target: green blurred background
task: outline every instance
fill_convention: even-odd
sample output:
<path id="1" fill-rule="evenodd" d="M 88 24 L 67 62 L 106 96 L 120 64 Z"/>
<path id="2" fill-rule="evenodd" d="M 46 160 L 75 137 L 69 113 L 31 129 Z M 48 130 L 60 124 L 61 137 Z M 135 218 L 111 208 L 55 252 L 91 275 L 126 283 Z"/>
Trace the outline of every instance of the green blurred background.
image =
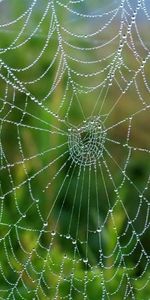
<path id="1" fill-rule="evenodd" d="M 150 241 L 149 234 L 149 164 L 150 143 L 149 138 L 149 91 L 145 87 L 141 72 L 116 106 L 105 123 L 105 129 L 111 127 L 106 137 L 119 143 L 106 142 L 106 147 L 113 159 L 104 152 L 104 160 L 100 162 L 114 217 L 110 213 L 105 221 L 109 209 L 102 174 L 98 166 L 96 178 L 94 169 L 91 170 L 88 254 L 88 263 L 86 263 L 87 205 L 87 196 L 89 185 L 89 168 L 85 170 L 83 190 L 81 190 L 83 169 L 82 170 L 76 197 L 74 197 L 79 170 L 78 166 L 71 165 L 68 147 L 68 127 L 81 124 L 83 120 L 81 109 L 76 97 L 72 98 L 73 88 L 69 82 L 65 99 L 63 98 L 68 80 L 68 74 L 63 64 L 60 50 L 54 64 L 48 69 L 58 48 L 58 33 L 53 22 L 52 28 L 53 34 L 41 56 L 39 55 L 45 44 L 52 15 L 51 8 L 35 34 L 28 40 L 29 36 L 36 28 L 46 9 L 48 2 L 44 0 L 36 3 L 31 16 L 19 38 L 13 43 L 23 26 L 25 19 L 21 19 L 16 23 L 0 29 L 0 58 L 5 63 L 1 65 L 0 97 L 1 113 L 0 141 L 1 147 L 1 199 L 0 228 L 1 240 L 0 255 L 1 259 L 0 294 L 1 299 L 64 299 L 88 299 L 92 300 L 103 299 L 150 299 L 149 268 Z M 75 50 L 64 43 L 64 48 L 70 69 L 75 70 L 70 74 L 78 92 L 83 84 L 91 88 L 104 80 L 108 74 L 108 69 L 97 76 L 85 78 L 77 73 L 89 74 L 103 69 L 112 62 L 111 54 L 119 48 L 119 36 L 112 43 L 103 48 L 88 51 Z M 125 45 L 123 49 L 122 56 L 127 68 L 116 69 L 115 79 L 109 89 L 101 114 L 101 120 L 103 120 L 121 93 L 116 81 L 123 89 L 141 63 L 131 49 Z M 58 23 L 75 33 L 87 33 L 95 31 L 100 27 L 99 20 L 90 21 L 74 16 L 62 7 L 55 5 Z M 120 20 L 118 15 L 100 35 L 87 39 L 71 37 L 60 28 L 60 33 L 65 40 L 77 47 L 89 48 L 93 45 L 97 46 L 110 40 L 119 32 Z M 92 111 L 95 106 L 94 115 L 98 115 L 107 89 L 107 83 L 99 98 L 100 88 L 88 93 L 82 92 L 77 94 L 86 118 L 90 117 Z M 32 1 L 22 1 L 14 0 L 10 3 L 4 0 L 0 5 L 1 24 L 14 20 L 28 8 Z M 96 12 L 100 5 L 99 13 L 118 7 L 116 1 L 96 1 L 92 4 L 88 1 L 78 4 L 77 11 L 86 13 Z M 140 33 L 144 42 L 148 41 L 148 34 L 145 29 L 147 24 L 139 14 L 138 19 Z M 145 58 L 148 52 L 139 45 L 135 29 L 133 27 L 133 39 L 141 58 Z M 129 129 L 129 116 L 133 116 L 129 144 L 133 149 L 129 158 L 129 147 L 125 146 Z M 146 82 L 149 83 L 149 60 L 144 67 Z M 109 258 L 117 242 L 118 235 L 122 251 L 118 250 Z M 75 60 L 92 61 L 103 60 L 92 64 L 82 64 Z M 109 167 L 116 189 L 108 175 L 104 161 Z M 21 92 L 22 86 L 26 88 L 35 99 Z M 126 166 L 128 181 L 121 171 Z M 98 208 L 96 204 L 96 179 L 98 191 Z M 47 216 L 57 198 L 53 211 L 47 220 Z M 43 192 L 48 182 L 52 182 L 50 188 Z M 71 213 L 70 237 L 67 236 Z M 57 85 L 49 95 L 50 88 L 58 81 Z M 132 223 L 132 227 L 123 208 L 124 206 Z M 63 164 L 65 165 L 61 172 L 53 179 Z M 136 8 L 136 1 L 132 1 L 132 9 Z M 79 218 L 79 231 L 77 235 L 77 224 Z M 73 200 L 76 200 L 72 215 Z M 100 24 L 105 25 L 105 17 Z M 65 176 L 69 175 L 65 181 L 61 189 Z M 80 218 L 79 213 L 80 199 L 81 203 Z M 42 105 L 35 102 L 37 98 Z M 58 115 L 52 115 L 49 110 Z M 125 260 L 125 267 L 121 257 Z M 139 94 L 136 85 L 140 88 Z M 136 233 L 133 235 L 133 226 Z M 71 60 L 68 56 L 76 58 Z M 58 80 L 63 71 L 63 76 Z M 20 72 L 17 68 L 23 68 Z M 111 296 L 107 296 L 107 290 Z M 97 230 L 100 226 L 102 231 Z"/>

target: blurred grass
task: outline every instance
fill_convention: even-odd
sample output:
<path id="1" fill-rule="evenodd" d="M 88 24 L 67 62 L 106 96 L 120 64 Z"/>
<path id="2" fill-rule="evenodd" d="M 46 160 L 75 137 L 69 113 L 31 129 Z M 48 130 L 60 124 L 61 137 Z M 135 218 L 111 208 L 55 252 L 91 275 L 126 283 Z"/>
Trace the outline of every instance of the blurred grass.
<path id="1" fill-rule="evenodd" d="M 49 295 L 49 299 L 53 299 L 59 282 L 58 297 L 66 297 L 69 293 L 72 279 L 75 287 L 72 292 L 72 299 L 78 300 L 83 299 L 85 273 L 87 277 L 88 300 L 99 300 L 102 296 L 103 279 L 107 280 L 118 270 L 118 266 L 110 268 L 110 272 L 105 272 L 98 263 L 99 259 L 97 241 L 91 238 L 90 247 L 90 262 L 93 268 L 86 271 L 86 266 L 77 258 L 73 258 L 71 245 L 56 237 L 54 245 L 45 263 L 45 275 L 50 287 L 48 290 L 44 282 L 39 283 L 44 291 Z M 38 231 L 42 225 L 42 220 L 38 219 L 33 209 L 19 225 L 27 229 L 34 226 L 35 230 L 20 230 L 19 238 L 25 252 L 23 252 L 18 242 L 16 227 L 11 232 L 11 239 L 15 256 L 12 251 L 10 241 L 8 236 L 1 252 L 1 265 L 7 279 L 15 284 L 18 273 L 14 274 L 14 270 L 21 272 L 30 251 L 36 247 L 41 256 L 34 254 L 31 260 L 37 271 L 41 270 L 46 251 L 37 246 L 38 238 Z M 25 126 L 20 131 L 25 156 L 29 157 L 41 152 L 49 147 L 54 147 L 64 142 L 64 138 L 57 135 L 49 135 L 38 131 L 34 132 Z M 42 200 L 39 206 L 43 216 L 45 217 L 67 172 L 67 167 L 62 173 L 51 189 L 51 195 L 47 191 L 43 197 L 42 187 L 52 179 L 64 160 L 62 158 L 61 162 L 57 162 L 33 183 L 34 197 Z M 42 36 L 42 32 L 47 32 L 47 19 L 41 30 L 41 38 L 36 36 L 26 45 L 22 49 L 2 54 L 1 57 L 7 65 L 14 67 L 25 66 L 34 59 L 45 40 Z M 150 163 L 146 154 L 135 154 L 129 168 L 129 175 L 133 182 L 142 190 L 146 181 Z M 15 128 L 8 123 L 2 129 L 2 141 L 7 158 L 10 163 L 22 159 L 18 150 L 17 133 Z M 110 125 L 116 123 L 121 119 L 142 107 L 138 101 L 135 91 L 131 89 L 124 97 L 109 120 Z M 149 115 L 143 114 L 133 126 L 134 130 L 132 141 L 133 145 L 137 143 L 144 148 L 149 149 Z M 36 78 L 36 74 L 42 74 L 52 59 L 57 47 L 57 38 L 54 33 L 53 41 L 40 61 L 30 73 L 26 72 L 23 75 L 24 80 Z M 57 57 L 56 64 L 41 82 L 34 85 L 30 90 L 37 98 L 41 98 L 47 93 L 47 88 L 54 80 L 60 56 Z M 136 201 L 137 195 L 130 185 L 126 184 L 120 191 L 120 196 L 124 204 L 130 212 L 130 217 L 134 218 L 137 206 Z M 16 208 L 16 200 L 11 193 L 4 204 L 3 222 L 12 225 L 20 218 Z M 26 299 L 33 299 L 38 277 L 33 274 L 32 266 L 27 266 L 35 279 L 35 283 L 24 272 L 23 279 L 28 288 L 28 292 L 20 282 L 18 286 L 19 293 Z M 25 164 L 29 177 L 61 153 L 61 149 L 50 156 L 38 157 Z M 60 101 L 66 85 L 67 74 L 65 74 L 56 91 L 45 103 L 52 111 L 57 112 L 60 106 Z M 146 271 L 144 276 L 136 280 L 133 287 L 137 300 L 149 300 L 150 286 L 148 283 L 145 289 L 140 291 L 140 287 L 144 286 L 149 277 L 149 271 Z M 116 243 L 116 234 L 115 236 L 111 217 L 102 237 L 104 251 L 109 254 Z M 123 280 L 122 287 L 117 295 L 113 293 L 120 282 L 125 270 L 120 266 L 117 276 L 108 285 L 112 300 L 122 300 L 127 282 Z M 28 103 L 27 111 L 45 121 L 63 129 L 63 126 L 52 117 L 33 103 Z M 29 186 L 16 191 L 17 202 L 23 213 L 30 206 Z M 68 194 L 67 204 L 62 213 L 62 218 L 59 225 L 62 232 L 66 235 L 67 229 L 66 219 L 69 218 L 71 212 L 72 194 Z M 123 213 L 120 205 L 114 212 L 118 234 L 121 235 L 127 222 L 126 217 Z M 7 47 L 14 38 L 18 29 L 16 24 L 9 32 L 0 32 L 1 47 Z M 20 164 L 11 171 L 15 185 L 25 180 L 26 174 Z M 111 131 L 111 139 L 116 138 L 124 143 L 124 136 L 127 131 L 127 124 Z M 80 123 L 81 117 L 79 109 L 74 101 L 70 112 L 71 116 L 70 121 L 74 124 Z M 1 175 L 2 194 L 11 188 L 10 179 L 8 170 Z M 108 111 L 118 94 L 118 89 L 113 85 L 103 112 Z M 91 95 L 87 95 L 85 103 L 85 96 L 81 95 L 81 102 L 86 112 L 86 116 L 90 116 L 92 104 Z M 101 181 L 98 188 L 101 196 L 101 221 L 105 218 L 107 210 L 106 203 L 102 200 L 105 198 Z M 86 221 L 84 214 L 86 210 L 86 194 L 84 192 L 81 211 L 83 215 L 80 226 L 80 233 L 82 239 Z M 114 146 L 113 154 L 119 163 L 126 159 L 126 153 Z M 145 261 L 137 270 L 137 274 L 133 274 L 132 267 L 135 263 L 135 258 L 132 254 L 129 263 L 131 267 L 130 276 L 138 276 L 145 265 Z M 60 196 L 53 219 L 49 220 L 48 229 L 52 228 L 61 207 L 61 198 Z M 42 124 L 26 115 L 24 119 L 25 124 L 37 127 Z M 136 69 L 137 63 L 127 50 L 126 59 L 129 66 Z M 17 91 L 15 105 L 23 109 L 24 98 Z M 149 232 L 146 232 L 142 240 L 143 245 L 150 252 Z M 111 203 L 115 203 L 116 199 L 112 186 L 106 176 L 108 191 L 112 196 Z M 146 206 L 142 211 L 141 221 L 135 226 L 139 233 L 143 227 L 143 220 L 146 214 Z M 1 275 L 0 280 L 0 290 L 7 290 L 8 282 Z M 9 120 L 19 120 L 19 112 L 14 109 L 10 114 Z M 1 225 L 1 238 L 9 233 L 10 227 Z M 116 174 L 115 179 L 117 183 L 121 182 L 120 176 L 116 171 L 116 166 L 112 164 L 110 169 Z M 93 224 L 97 216 L 93 206 L 91 221 L 91 227 L 96 228 L 97 224 Z M 69 98 L 60 111 L 61 118 L 65 115 L 69 102 Z M 75 234 L 78 203 L 74 217 L 72 231 L 74 237 Z M 49 246 L 50 239 L 45 233 L 42 243 Z M 1 81 L 1 97 L 4 97 L 5 84 Z M 82 53 L 80 59 L 90 59 L 90 55 Z M 72 188 L 74 188 L 78 173 L 74 173 Z M 81 41 L 79 46 L 86 47 L 91 43 Z M 9 87 L 8 100 L 12 102 L 12 91 Z M 39 285 L 39 299 L 45 299 Z M 1 292 L 1 297 L 6 298 L 10 292 Z M 80 244 L 81 254 L 85 255 L 85 248 Z M 148 94 L 144 89 L 143 98 L 147 100 Z M 76 267 L 74 279 L 72 272 L 74 263 Z M 94 58 L 100 57 L 97 49 L 94 54 Z M 112 262 L 109 258 L 105 265 L 111 266 Z M 18 294 L 14 289 L 14 298 L 19 299 Z M 11 109 L 6 105 L 4 115 Z M 42 12 L 38 11 L 35 20 L 39 18 Z M 22 73 L 15 73 L 22 81 Z M 92 179 L 91 190 L 94 189 L 94 179 Z M 80 68 L 72 62 L 72 68 Z M 114 46 L 106 51 L 112 53 Z M 30 32 L 26 31 L 23 36 L 28 36 Z M 64 254 L 67 248 L 67 256 L 64 260 Z M 96 91 L 93 98 L 97 98 L 98 94 Z M 131 230 L 125 240 L 130 238 Z M 135 256 L 139 256 L 138 249 Z M 64 261 L 62 273 L 61 266 Z M 22 8 L 19 4 L 18 11 Z M 17 13 L 16 7 L 13 12 Z M 64 190 L 68 187 L 66 183 Z M 149 69 L 146 74 L 149 76 Z M 87 83 L 91 85 L 91 80 Z M 13 269 L 10 268 L 9 261 Z M 102 77 L 106 76 L 105 72 Z"/>

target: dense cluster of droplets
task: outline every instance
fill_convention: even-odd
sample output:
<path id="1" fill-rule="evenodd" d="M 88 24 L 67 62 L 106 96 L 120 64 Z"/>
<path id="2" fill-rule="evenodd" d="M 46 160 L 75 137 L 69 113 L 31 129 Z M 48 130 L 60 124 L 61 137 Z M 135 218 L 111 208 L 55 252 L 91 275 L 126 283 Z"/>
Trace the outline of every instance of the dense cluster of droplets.
<path id="1" fill-rule="evenodd" d="M 90 117 L 77 127 L 71 128 L 69 128 L 69 140 L 68 138 L 70 155 L 74 162 L 79 165 L 85 166 L 89 166 L 96 163 L 99 159 L 103 153 L 103 147 L 105 140 L 106 133 L 105 132 L 104 126 L 100 118 L 101 117 Z"/>

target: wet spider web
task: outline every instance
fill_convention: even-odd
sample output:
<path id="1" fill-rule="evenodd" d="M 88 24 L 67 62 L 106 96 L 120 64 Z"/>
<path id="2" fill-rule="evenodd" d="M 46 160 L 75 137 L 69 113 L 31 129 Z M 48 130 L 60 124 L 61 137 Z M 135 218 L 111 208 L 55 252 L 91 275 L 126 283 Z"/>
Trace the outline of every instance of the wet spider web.
<path id="1" fill-rule="evenodd" d="M 150 24 L 150 8 L 147 0 L 94 1 L 86 0 L 62 1 L 34 0 L 18 1 L 0 0 L 0 122 L 0 161 L 1 165 L 0 204 L 0 247 L 1 251 L 0 276 L 0 299 L 149 299 L 149 269 L 150 251 L 149 240 L 150 212 L 149 189 L 150 178 L 149 173 L 149 158 L 150 150 L 149 137 L 150 127 L 149 123 L 150 95 L 149 69 L 150 50 L 148 29 Z"/>

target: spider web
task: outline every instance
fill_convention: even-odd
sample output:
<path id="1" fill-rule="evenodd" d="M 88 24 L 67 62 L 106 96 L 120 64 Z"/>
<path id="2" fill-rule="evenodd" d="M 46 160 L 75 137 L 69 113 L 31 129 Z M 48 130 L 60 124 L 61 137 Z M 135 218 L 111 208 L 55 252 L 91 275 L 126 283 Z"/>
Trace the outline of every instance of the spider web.
<path id="1" fill-rule="evenodd" d="M 97 1 L 83 0 L 66 1 L 40 0 L 13 1 L 1 0 L 0 5 L 0 104 L 0 155 L 1 170 L 0 201 L 0 230 L 1 234 L 0 245 L 1 252 L 0 277 L 0 299 L 150 299 L 148 290 L 150 278 L 149 271 L 150 247 L 147 243 L 149 238 L 150 214 L 149 189 L 150 178 L 149 173 L 149 156 L 150 152 L 149 135 L 149 97 L 150 93 L 149 70 L 150 49 L 148 28 L 150 21 L 150 13 L 148 0 Z"/>

